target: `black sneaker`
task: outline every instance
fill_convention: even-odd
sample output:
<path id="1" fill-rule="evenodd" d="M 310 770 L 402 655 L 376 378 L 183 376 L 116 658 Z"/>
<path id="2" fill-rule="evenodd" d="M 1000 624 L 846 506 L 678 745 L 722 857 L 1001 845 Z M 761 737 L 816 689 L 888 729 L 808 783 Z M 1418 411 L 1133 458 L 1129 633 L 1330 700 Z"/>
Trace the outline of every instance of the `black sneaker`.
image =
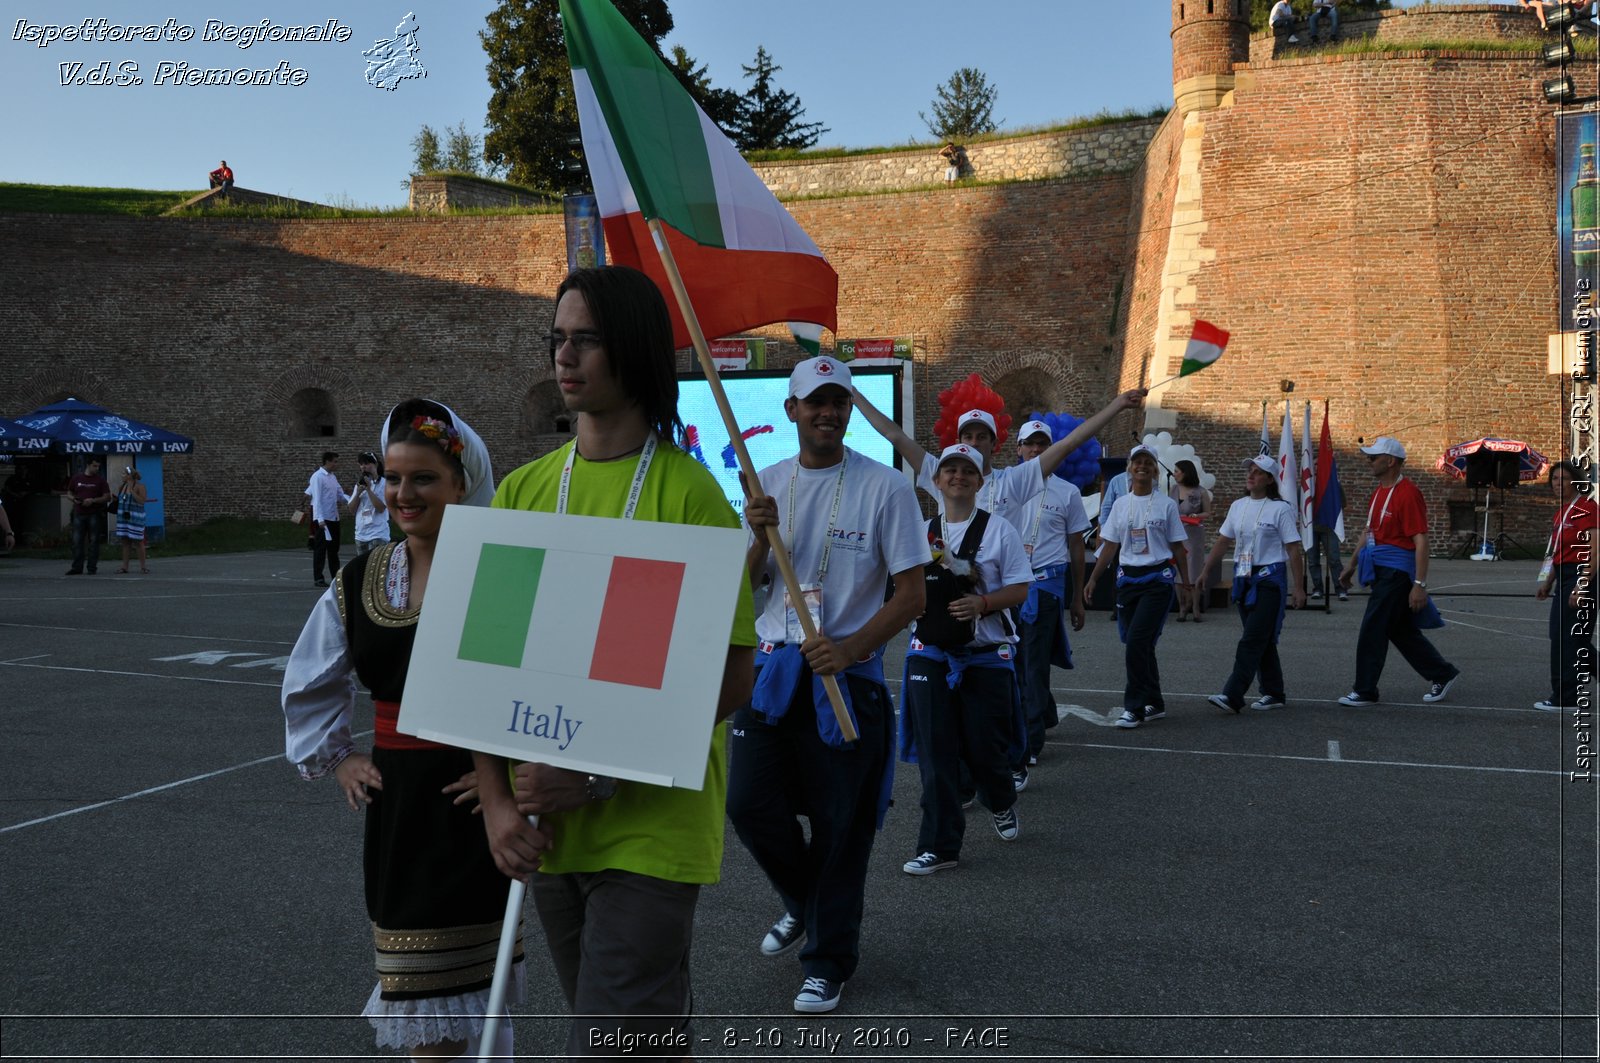
<path id="1" fill-rule="evenodd" d="M 329 585 L 325 580 L 318 578 L 314 580 L 314 586 L 318 588 L 325 588 Z"/>
<path id="2" fill-rule="evenodd" d="M 1287 708 L 1286 699 L 1275 695 L 1263 695 L 1251 703 L 1251 708 L 1258 711 L 1264 711 Z"/>
<path id="3" fill-rule="evenodd" d="M 1222 710 L 1237 714 L 1241 711 L 1241 706 L 1237 705 L 1230 701 L 1225 694 L 1219 693 L 1208 696 L 1207 701 Z"/>
<path id="4" fill-rule="evenodd" d="M 1028 784 L 1029 774 L 1025 766 L 1011 773 L 1014 791 L 1019 794 L 1025 790 Z"/>
<path id="5" fill-rule="evenodd" d="M 817 1013 L 832 1012 L 838 1005 L 842 991 L 842 983 L 818 977 L 807 977 L 793 1004 L 795 1012 Z"/>
<path id="6" fill-rule="evenodd" d="M 1422 695 L 1422 701 L 1430 703 L 1438 702 L 1444 700 L 1452 686 L 1460 677 L 1462 673 L 1458 672 L 1443 683 L 1437 682 L 1431 684 L 1429 690 Z"/>
<path id="7" fill-rule="evenodd" d="M 775 923 L 761 942 L 760 949 L 763 956 L 778 957 L 786 954 L 801 944 L 807 935 L 799 919 L 786 912 Z"/>
<path id="8" fill-rule="evenodd" d="M 931 852 L 925 852 L 905 863 L 902 869 L 905 873 L 918 876 L 930 875 L 940 870 L 957 867 L 957 859 L 943 859 Z"/>
<path id="9" fill-rule="evenodd" d="M 1015 841 L 1020 831 L 1020 821 L 1015 805 L 1003 812 L 993 814 L 993 823 L 998 836 L 1004 841 Z"/>
<path id="10" fill-rule="evenodd" d="M 1164 707 L 1146 705 L 1144 711 L 1143 720 L 1147 722 L 1164 718 L 1166 717 L 1167 713 Z"/>
<path id="11" fill-rule="evenodd" d="M 74 568 L 66 571 L 65 575 L 76 575 L 83 574 L 82 569 Z"/>

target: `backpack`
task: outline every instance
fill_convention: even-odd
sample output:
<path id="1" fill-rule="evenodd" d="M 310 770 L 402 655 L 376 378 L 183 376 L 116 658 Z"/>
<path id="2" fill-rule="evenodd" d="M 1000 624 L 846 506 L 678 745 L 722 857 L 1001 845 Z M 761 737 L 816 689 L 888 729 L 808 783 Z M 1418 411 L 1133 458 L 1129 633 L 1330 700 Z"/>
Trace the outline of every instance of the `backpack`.
<path id="1" fill-rule="evenodd" d="M 925 567 L 925 610 L 916 622 L 915 637 L 924 644 L 947 650 L 959 650 L 971 643 L 975 636 L 975 620 L 957 620 L 949 614 L 948 607 L 956 600 L 976 590 L 976 576 L 959 576 L 943 563 L 935 562 Z M 990 515 L 987 510 L 977 509 L 965 535 L 961 549 L 951 556 L 956 560 L 973 563 L 980 548 Z M 928 533 L 930 542 L 935 541 L 939 531 L 939 516 L 929 520 Z"/>

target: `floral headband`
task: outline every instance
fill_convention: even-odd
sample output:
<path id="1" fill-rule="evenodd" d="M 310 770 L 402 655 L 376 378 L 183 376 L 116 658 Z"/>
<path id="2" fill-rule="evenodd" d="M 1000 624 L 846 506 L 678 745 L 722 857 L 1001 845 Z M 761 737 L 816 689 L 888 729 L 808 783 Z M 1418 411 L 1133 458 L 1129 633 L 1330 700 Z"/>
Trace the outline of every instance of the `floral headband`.
<path id="1" fill-rule="evenodd" d="M 433 440 L 448 454 L 459 458 L 464 449 L 464 442 L 459 432 L 450 424 L 440 419 L 419 415 L 411 421 L 411 429 Z"/>

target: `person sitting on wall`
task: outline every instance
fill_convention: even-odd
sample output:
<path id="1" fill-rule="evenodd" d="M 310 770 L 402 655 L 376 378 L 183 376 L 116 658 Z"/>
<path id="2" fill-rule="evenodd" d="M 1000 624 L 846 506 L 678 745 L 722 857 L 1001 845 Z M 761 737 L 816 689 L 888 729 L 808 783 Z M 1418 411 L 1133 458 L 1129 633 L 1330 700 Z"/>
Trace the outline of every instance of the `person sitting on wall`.
<path id="1" fill-rule="evenodd" d="M 231 191 L 234 184 L 234 175 L 224 158 L 218 168 L 209 173 L 209 187 L 213 189 L 221 187 L 224 191 Z"/>
<path id="2" fill-rule="evenodd" d="M 1269 14 L 1269 26 L 1275 35 L 1281 35 L 1288 32 L 1288 43 L 1298 43 L 1299 39 L 1293 32 L 1295 20 L 1295 16 L 1289 0 L 1277 0 Z"/>
<path id="3" fill-rule="evenodd" d="M 1559 9 L 1563 4 L 1562 0 L 1518 0 L 1522 7 L 1532 9 L 1538 18 L 1542 29 L 1549 30 L 1546 8 L 1553 6 Z M 1572 0 L 1564 5 L 1572 9 L 1573 22 L 1588 16 L 1591 6 L 1591 0 Z"/>
<path id="4" fill-rule="evenodd" d="M 1329 22 L 1329 30 L 1327 41 L 1331 43 L 1338 40 L 1339 24 L 1339 14 L 1336 0 L 1313 0 L 1313 8 L 1308 21 L 1308 42 L 1315 45 L 1319 26 L 1325 15 Z"/>
<path id="5" fill-rule="evenodd" d="M 939 153 L 940 157 L 946 160 L 947 165 L 944 175 L 945 182 L 954 182 L 960 178 L 964 169 L 968 166 L 966 155 L 963 147 L 952 142 L 947 142 Z"/>

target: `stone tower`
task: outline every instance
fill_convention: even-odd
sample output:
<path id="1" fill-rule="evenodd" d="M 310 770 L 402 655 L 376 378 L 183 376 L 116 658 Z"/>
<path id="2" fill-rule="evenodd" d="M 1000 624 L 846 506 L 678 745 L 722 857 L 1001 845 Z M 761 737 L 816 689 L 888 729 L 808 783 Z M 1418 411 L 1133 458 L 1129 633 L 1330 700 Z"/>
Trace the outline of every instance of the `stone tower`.
<path id="1" fill-rule="evenodd" d="M 1175 103 L 1181 114 L 1216 107 L 1234 85 L 1233 64 L 1249 60 L 1249 0 L 1173 0 L 1171 41 Z"/>

